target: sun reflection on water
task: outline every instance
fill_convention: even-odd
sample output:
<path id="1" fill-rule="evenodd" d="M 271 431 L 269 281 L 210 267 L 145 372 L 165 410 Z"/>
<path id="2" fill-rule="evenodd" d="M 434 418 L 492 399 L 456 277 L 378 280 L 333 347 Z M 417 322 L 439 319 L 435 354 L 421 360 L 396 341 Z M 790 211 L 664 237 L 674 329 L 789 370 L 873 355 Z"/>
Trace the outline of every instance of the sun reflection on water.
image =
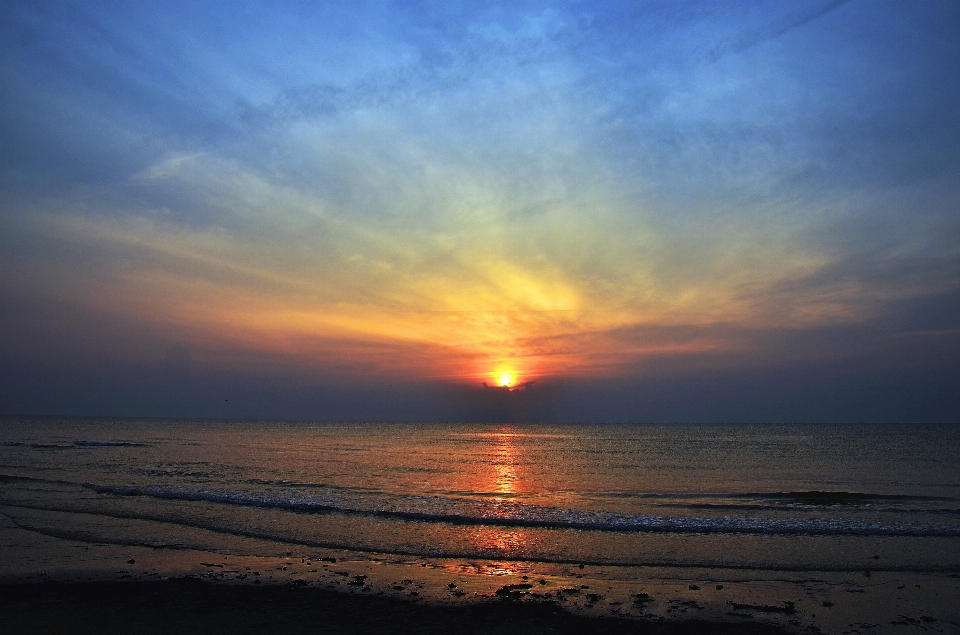
<path id="1" fill-rule="evenodd" d="M 490 435 L 492 446 L 489 451 L 491 471 L 489 475 L 491 479 L 488 491 L 495 495 L 492 507 L 495 516 L 507 516 L 507 511 L 501 512 L 497 509 L 498 501 L 508 505 L 527 489 L 527 484 L 523 482 L 523 470 L 524 460 L 523 453 L 522 434 L 507 426 Z M 470 533 L 469 540 L 478 548 L 483 551 L 505 556 L 518 556 L 524 554 L 531 545 L 529 531 L 488 526 Z"/>
<path id="2" fill-rule="evenodd" d="M 517 446 L 514 442 L 514 433 L 507 432 L 496 435 L 497 442 L 494 466 L 495 476 L 494 492 L 507 496 L 516 494 L 518 490 L 518 475 L 517 464 L 519 459 Z"/>

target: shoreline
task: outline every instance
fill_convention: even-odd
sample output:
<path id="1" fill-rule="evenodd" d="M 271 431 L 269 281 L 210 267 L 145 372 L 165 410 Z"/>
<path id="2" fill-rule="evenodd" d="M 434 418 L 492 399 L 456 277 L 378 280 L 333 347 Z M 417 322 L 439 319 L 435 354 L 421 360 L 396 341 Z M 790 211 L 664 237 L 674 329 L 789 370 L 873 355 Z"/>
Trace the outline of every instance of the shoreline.
<path id="1" fill-rule="evenodd" d="M 960 597 L 960 574 L 873 571 L 841 572 L 742 571 L 734 569 L 633 567 L 418 558 L 328 550 L 306 550 L 258 556 L 189 549 L 166 549 L 65 540 L 8 526 L 2 533 L 3 544 L 25 546 L 36 558 L 27 561 L 14 558 L 14 549 L 0 549 L 0 623 L 18 625 L 11 633 L 78 632 L 72 624 L 92 624 L 89 633 L 162 632 L 131 622 L 143 610 L 144 619 L 166 624 L 166 632 L 273 632 L 271 624 L 237 617 L 251 612 L 274 616 L 276 631 L 372 633 L 381 632 L 545 633 L 751 633 L 771 635 L 815 633 L 879 635 L 930 632 L 960 633 L 960 613 L 953 598 Z M 209 626 L 208 612 L 230 629 Z M 417 626 L 406 631 L 396 629 L 397 619 Z M 386 616 L 382 622 L 372 621 L 371 614 Z M 337 629 L 314 625 L 325 620 Z"/>

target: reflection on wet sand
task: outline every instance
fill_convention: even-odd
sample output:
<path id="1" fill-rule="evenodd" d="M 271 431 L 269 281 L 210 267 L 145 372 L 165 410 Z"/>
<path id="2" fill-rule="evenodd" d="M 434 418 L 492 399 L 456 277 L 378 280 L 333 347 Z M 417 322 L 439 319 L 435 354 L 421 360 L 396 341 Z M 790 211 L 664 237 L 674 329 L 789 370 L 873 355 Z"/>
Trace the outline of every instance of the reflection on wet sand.
<path id="1" fill-rule="evenodd" d="M 530 536 L 527 531 L 486 527 L 482 527 L 470 533 L 469 541 L 482 552 L 494 553 L 505 558 L 516 557 L 524 557 L 530 542 Z"/>

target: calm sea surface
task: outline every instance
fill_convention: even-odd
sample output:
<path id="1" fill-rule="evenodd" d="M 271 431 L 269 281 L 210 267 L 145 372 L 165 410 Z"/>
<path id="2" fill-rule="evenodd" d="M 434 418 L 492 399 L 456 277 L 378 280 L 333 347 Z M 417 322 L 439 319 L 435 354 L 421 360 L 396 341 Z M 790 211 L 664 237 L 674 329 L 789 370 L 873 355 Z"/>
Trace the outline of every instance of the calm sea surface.
<path id="1" fill-rule="evenodd" d="M 208 549 L 228 553 L 307 546 L 414 556 L 608 564 L 826 570 L 864 568 L 922 571 L 954 570 L 960 567 L 960 427 L 947 425 L 425 425 L 112 420 L 0 419 L 0 512 L 19 527 L 63 538 L 105 543 Z"/>

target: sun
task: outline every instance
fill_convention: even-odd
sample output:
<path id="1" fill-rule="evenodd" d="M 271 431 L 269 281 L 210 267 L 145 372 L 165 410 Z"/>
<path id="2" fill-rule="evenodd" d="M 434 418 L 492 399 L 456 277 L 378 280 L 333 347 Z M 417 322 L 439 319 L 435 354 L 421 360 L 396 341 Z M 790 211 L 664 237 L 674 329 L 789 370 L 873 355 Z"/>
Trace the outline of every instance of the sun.
<path id="1" fill-rule="evenodd" d="M 511 370 L 498 370 L 496 376 L 497 384 L 502 387 L 509 387 L 515 383 L 516 379 L 516 373 Z"/>

